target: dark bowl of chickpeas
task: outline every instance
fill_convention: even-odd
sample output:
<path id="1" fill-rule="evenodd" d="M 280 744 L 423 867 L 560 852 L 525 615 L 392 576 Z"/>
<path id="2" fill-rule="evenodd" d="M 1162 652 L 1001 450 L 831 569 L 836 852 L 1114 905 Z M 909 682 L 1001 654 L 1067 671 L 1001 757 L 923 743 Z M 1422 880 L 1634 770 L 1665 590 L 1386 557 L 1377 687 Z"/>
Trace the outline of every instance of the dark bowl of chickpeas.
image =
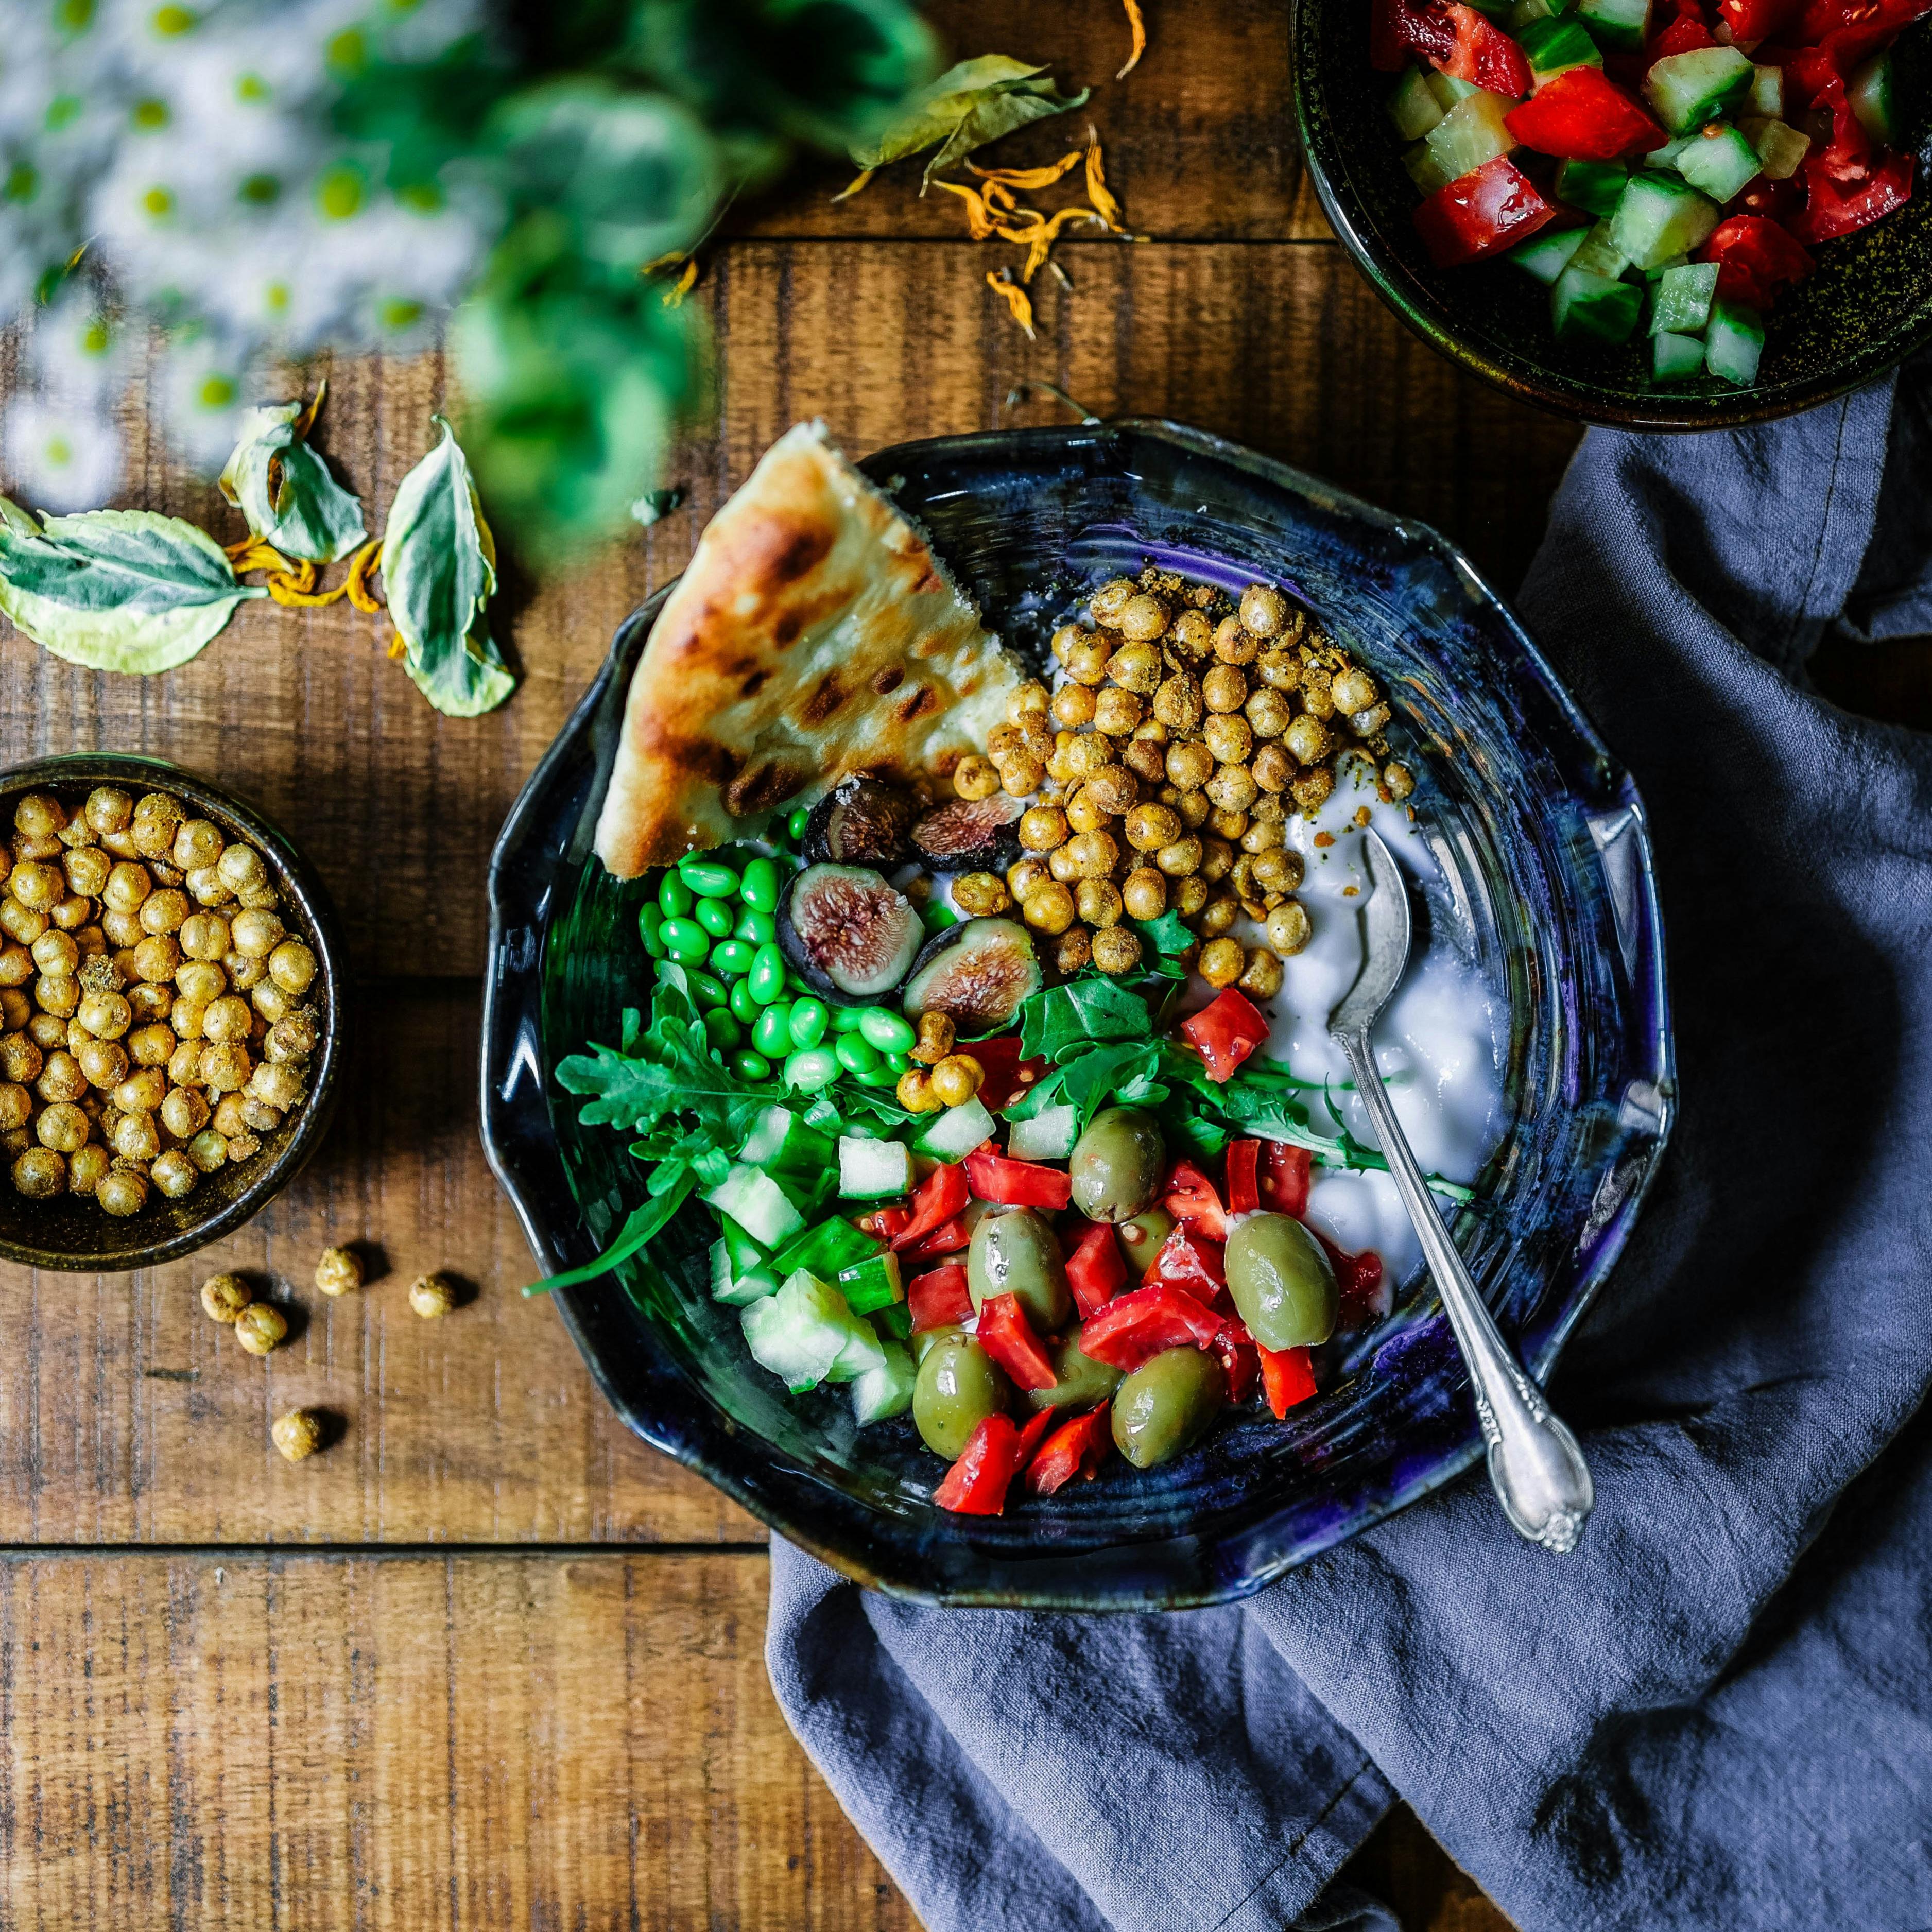
<path id="1" fill-rule="evenodd" d="M 334 913 L 321 883 L 285 835 L 234 794 L 160 760 L 99 752 L 49 759 L 11 769 L 0 782 L 10 866 L 0 901 L 0 1256 L 32 1267 L 87 1270 L 134 1269 L 188 1254 L 251 1217 L 298 1172 L 326 1131 L 341 1047 L 340 944 Z"/>

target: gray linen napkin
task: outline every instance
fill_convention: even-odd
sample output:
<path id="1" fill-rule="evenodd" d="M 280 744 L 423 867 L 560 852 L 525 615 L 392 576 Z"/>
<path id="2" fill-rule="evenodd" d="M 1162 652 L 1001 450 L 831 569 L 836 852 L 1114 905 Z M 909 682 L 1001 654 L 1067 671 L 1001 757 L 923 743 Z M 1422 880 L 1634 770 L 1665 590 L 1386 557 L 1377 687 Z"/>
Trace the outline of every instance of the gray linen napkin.
<path id="1" fill-rule="evenodd" d="M 932 1932 L 1256 1932 L 1294 1921 L 1398 1792 L 1526 1932 L 1598 1928 L 1922 1928 L 1932 1924 L 1932 1418 L 1919 1410 L 1932 1358 L 1932 737 L 1851 718 L 1806 690 L 1802 667 L 1829 626 L 1861 638 L 1932 630 L 1932 376 L 1914 365 L 1891 382 L 1782 424 L 1676 440 L 1592 432 L 1570 467 L 1520 606 L 1572 689 L 1636 776 L 1654 822 L 1678 1029 L 1684 1111 L 1651 1206 L 1617 1274 L 1563 1360 L 1553 1394 L 1586 1441 L 1599 1505 L 1579 1552 L 1558 1560 L 1519 1542 L 1475 1474 L 1233 1608 L 1171 1616 L 1107 1618 L 922 1610 L 865 1593 L 776 1544 L 768 1668 L 788 1720 Z M 1370 1902 L 1330 1897 L 1306 1924 L 1392 1926 Z"/>

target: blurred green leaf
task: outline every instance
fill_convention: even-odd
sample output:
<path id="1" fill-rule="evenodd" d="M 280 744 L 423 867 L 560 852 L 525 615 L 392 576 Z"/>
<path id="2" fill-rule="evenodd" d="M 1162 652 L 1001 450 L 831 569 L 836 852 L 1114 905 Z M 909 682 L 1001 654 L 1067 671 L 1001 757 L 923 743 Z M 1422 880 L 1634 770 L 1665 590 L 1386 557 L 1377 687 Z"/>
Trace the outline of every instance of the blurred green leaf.
<path id="1" fill-rule="evenodd" d="M 1086 89 L 1073 96 L 1062 96 L 1044 68 L 1000 56 L 988 56 L 958 64 L 913 99 L 869 143 L 855 142 L 848 149 L 852 160 L 862 169 L 875 169 L 932 147 L 937 149 L 924 172 L 926 182 L 984 145 L 1031 122 L 1078 107 L 1089 98 Z"/>

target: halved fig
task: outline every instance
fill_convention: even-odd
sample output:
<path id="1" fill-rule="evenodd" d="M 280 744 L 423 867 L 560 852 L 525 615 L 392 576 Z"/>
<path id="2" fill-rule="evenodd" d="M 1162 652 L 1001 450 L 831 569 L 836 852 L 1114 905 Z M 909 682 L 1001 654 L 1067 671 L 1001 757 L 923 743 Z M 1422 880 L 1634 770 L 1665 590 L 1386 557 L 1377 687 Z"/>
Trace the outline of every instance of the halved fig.
<path id="1" fill-rule="evenodd" d="M 920 952 L 924 927 L 911 903 L 874 870 L 820 863 L 797 873 L 778 906 L 779 944 L 789 962 L 816 992 L 842 1004 L 872 1004 L 890 994 L 904 978 Z"/>
<path id="2" fill-rule="evenodd" d="M 955 799 L 922 817 L 913 827 L 910 838 L 919 854 L 934 870 L 950 873 L 983 871 L 1003 873 L 1018 860 L 1022 853 L 1016 826 L 1026 808 L 1024 802 L 1001 791 L 977 801 Z"/>
<path id="3" fill-rule="evenodd" d="M 912 800 L 904 794 L 869 775 L 860 773 L 844 778 L 811 812 L 802 843 L 802 854 L 808 865 L 825 863 L 886 868 L 898 864 L 908 856 L 908 838 L 916 812 Z"/>
<path id="4" fill-rule="evenodd" d="M 1004 918 L 983 917 L 970 920 L 937 934 L 922 950 L 904 989 L 902 1005 L 909 1016 L 934 1010 L 949 1016 L 962 1035 L 991 1034 L 1010 1024 L 1024 1001 L 1041 988 L 1043 974 L 1030 936 L 1023 926 Z"/>

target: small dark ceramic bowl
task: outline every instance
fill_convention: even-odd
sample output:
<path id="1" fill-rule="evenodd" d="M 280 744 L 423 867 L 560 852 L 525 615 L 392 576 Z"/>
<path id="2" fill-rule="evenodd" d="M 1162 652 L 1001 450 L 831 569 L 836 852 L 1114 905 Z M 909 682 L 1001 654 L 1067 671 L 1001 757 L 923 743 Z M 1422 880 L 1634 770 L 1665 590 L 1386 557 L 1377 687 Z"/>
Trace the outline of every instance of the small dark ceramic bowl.
<path id="1" fill-rule="evenodd" d="M 1081 588 L 1151 556 L 1234 586 L 1263 576 L 1301 596 L 1380 677 L 1400 716 L 1426 832 L 1449 887 L 1431 898 L 1427 917 L 1484 970 L 1508 1007 L 1508 1126 L 1458 1232 L 1476 1276 L 1532 1367 L 1544 1372 L 1621 1250 L 1664 1144 L 1675 1095 L 1658 920 L 1642 803 L 1514 618 L 1445 541 L 1238 447 L 1164 422 L 1126 422 L 944 439 L 884 451 L 862 466 L 918 519 L 1008 642 L 1036 652 Z M 1134 1609 L 1204 1604 L 1242 1594 L 1448 1479 L 1478 1451 L 1470 1393 L 1445 1320 L 1426 1281 L 1408 1283 L 1390 1319 L 1334 1349 L 1328 1391 L 1280 1424 L 1246 1411 L 1180 1459 L 1143 1474 L 1122 1465 L 995 1519 L 950 1516 L 929 1501 L 940 1468 L 905 1419 L 858 1432 L 843 1389 L 793 1398 L 747 1359 L 735 1313 L 708 1296 L 709 1210 L 691 1208 L 632 1266 L 555 1299 L 596 1378 L 625 1420 L 794 1540 L 850 1574 L 902 1595 L 960 1603 Z M 494 853 L 481 1100 L 486 1146 L 544 1271 L 593 1258 L 644 1190 L 625 1136 L 581 1125 L 553 1069 L 587 1040 L 615 1041 L 623 1007 L 646 1003 L 652 973 L 636 930 L 646 885 L 611 880 L 590 849 L 631 677 L 662 593 L 622 627 L 602 671 L 514 806 Z"/>
<path id="2" fill-rule="evenodd" d="M 1558 344 L 1551 331 L 1548 288 L 1505 260 L 1443 271 L 1431 266 L 1412 226 L 1417 195 L 1384 105 L 1396 78 L 1369 67 L 1368 7 L 1358 0 L 1294 0 L 1292 31 L 1294 100 L 1303 148 L 1320 201 L 1333 227 L 1383 298 L 1422 338 L 1456 362 L 1521 400 L 1588 422 L 1633 429 L 1675 430 L 1733 426 L 1791 414 L 1875 380 L 1932 338 L 1932 21 L 1911 28 L 1898 44 L 1900 98 L 1909 104 L 1903 147 L 1919 156 L 1912 200 L 1866 230 L 1816 249 L 1816 271 L 1798 287 L 1781 292 L 1768 317 L 1759 383 L 1742 389 L 1707 376 L 1660 385 L 1648 380 L 1649 343 L 1642 324 L 1628 344 L 1601 349 Z"/>
<path id="3" fill-rule="evenodd" d="M 343 946 L 333 907 L 320 880 L 290 841 L 258 811 L 230 792 L 162 760 L 99 752 L 51 758 L 15 767 L 0 775 L 0 820 L 10 832 L 14 806 L 23 792 L 52 792 L 70 808 L 96 785 L 112 784 L 135 794 L 164 791 L 262 853 L 284 900 L 279 912 L 292 933 L 305 940 L 317 955 L 318 976 L 305 1000 L 319 1010 L 323 1036 L 309 1069 L 309 1092 L 250 1161 L 203 1176 L 184 1199 L 168 1200 L 154 1190 L 141 1212 L 123 1220 L 106 1215 L 90 1198 L 63 1195 L 48 1202 L 25 1199 L 0 1177 L 0 1258 L 38 1268 L 98 1271 L 130 1270 L 186 1256 L 248 1220 L 284 1189 L 314 1153 L 328 1126 L 343 1048 Z"/>

